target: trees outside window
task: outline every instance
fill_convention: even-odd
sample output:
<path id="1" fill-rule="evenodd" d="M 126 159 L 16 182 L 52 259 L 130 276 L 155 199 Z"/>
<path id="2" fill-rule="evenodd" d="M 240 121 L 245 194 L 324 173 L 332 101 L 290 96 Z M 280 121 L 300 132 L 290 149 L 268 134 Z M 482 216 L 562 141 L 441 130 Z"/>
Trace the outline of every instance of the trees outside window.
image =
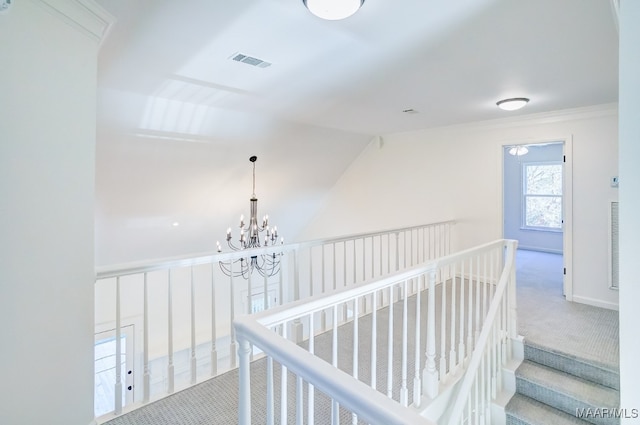
<path id="1" fill-rule="evenodd" d="M 546 163 L 523 163 L 523 227 L 542 230 L 553 230 L 557 231 L 562 230 L 562 163 L 558 162 L 548 162 Z"/>

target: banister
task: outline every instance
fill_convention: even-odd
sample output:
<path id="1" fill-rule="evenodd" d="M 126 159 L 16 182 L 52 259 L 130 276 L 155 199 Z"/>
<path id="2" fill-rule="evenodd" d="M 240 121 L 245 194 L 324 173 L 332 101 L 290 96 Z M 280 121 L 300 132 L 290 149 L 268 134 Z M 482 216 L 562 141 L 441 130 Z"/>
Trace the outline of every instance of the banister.
<path id="1" fill-rule="evenodd" d="M 300 342 L 313 318 L 300 319 L 310 306 L 318 313 L 318 330 L 327 330 L 326 305 L 344 299 L 362 298 L 363 312 L 369 310 L 365 286 L 375 281 L 374 287 L 388 292 L 397 280 L 409 279 L 436 267 L 435 257 L 451 252 L 454 220 L 407 227 L 230 252 L 206 252 L 199 254 L 101 267 L 96 270 L 96 332 L 115 327 L 116 331 L 129 324 L 141 324 L 143 344 L 127 344 L 127 353 L 132 352 L 131 367 L 142 372 L 126 376 L 127 382 L 132 381 L 142 389 L 126 401 L 127 409 L 135 408 L 160 396 L 216 375 L 227 368 L 235 369 L 240 352 L 246 352 L 246 347 L 240 347 L 233 323 L 239 312 L 248 314 L 263 307 L 267 313 L 257 314 L 261 325 L 291 321 L 292 340 Z M 250 256 L 282 255 L 283 265 L 276 276 L 269 278 L 229 276 L 216 262 L 230 263 Z M 124 310 L 113 308 L 116 279 L 122 281 Z M 161 380 L 150 375 L 158 368 L 166 368 L 166 376 Z M 348 309 L 344 305 L 340 312 L 340 321 L 350 320 Z M 198 352 L 206 349 L 210 351 L 210 358 L 200 360 Z M 190 380 L 175 371 L 191 368 Z M 211 373 L 203 373 L 209 360 Z M 380 303 L 387 303 L 383 295 L 379 294 Z M 177 353 L 187 353 L 186 361 Z M 102 409 L 98 415 L 120 411 L 106 412 Z M 255 354 L 252 350 L 249 355 L 252 360 Z M 297 309 L 304 304 L 304 310 Z"/>
<path id="2" fill-rule="evenodd" d="M 430 425 L 437 425 L 421 416 L 416 410 L 409 408 L 403 408 L 400 404 L 374 389 L 298 346 L 290 341 L 282 338 L 273 338 L 274 333 L 259 323 L 252 316 L 244 316 L 236 319 L 235 323 L 238 339 L 249 340 L 269 356 L 283 365 L 306 381 L 311 383 L 318 389 L 326 394 L 330 394 L 340 405 L 358 414 L 358 418 L 367 423 L 385 425 L 415 424 Z"/>
<path id="3" fill-rule="evenodd" d="M 485 348 L 488 343 L 490 332 L 493 332 L 492 325 L 497 318 L 498 311 L 508 285 L 512 278 L 512 269 L 515 263 L 515 257 L 517 241 L 513 240 L 505 240 L 504 243 L 507 248 L 506 252 L 505 265 L 495 291 L 493 299 L 485 319 L 485 325 L 482 329 L 477 342 L 476 347 L 472 354 L 467 370 L 459 386 L 453 403 L 450 410 L 451 414 L 448 422 L 450 425 L 459 423 L 466 402 L 471 390 L 483 357 Z"/>
<path id="4" fill-rule="evenodd" d="M 303 315 L 318 312 L 328 308 L 337 303 L 354 299 L 389 286 L 401 281 L 408 280 L 437 270 L 446 265 L 453 264 L 471 253 L 480 254 L 504 244 L 503 240 L 488 243 L 434 260 L 430 260 L 426 264 L 412 267 L 402 271 L 392 273 L 384 277 L 366 281 L 354 287 L 339 289 L 328 294 L 322 294 L 289 303 L 253 314 L 254 319 L 265 326 L 271 326 L 297 318 Z"/>
<path id="5" fill-rule="evenodd" d="M 318 239 L 310 241 L 291 243 L 280 245 L 219 253 L 204 252 L 169 258 L 150 260 L 146 260 L 96 268 L 96 279 L 104 279 L 119 276 L 123 276 L 173 268 L 192 266 L 221 261 L 227 261 L 259 255 L 286 252 L 322 245 L 338 243 L 357 239 L 375 237 L 392 233 L 412 231 L 418 229 L 456 224 L 456 220 L 449 220 L 434 223 L 398 228 L 366 233 L 360 233 L 325 239 Z"/>

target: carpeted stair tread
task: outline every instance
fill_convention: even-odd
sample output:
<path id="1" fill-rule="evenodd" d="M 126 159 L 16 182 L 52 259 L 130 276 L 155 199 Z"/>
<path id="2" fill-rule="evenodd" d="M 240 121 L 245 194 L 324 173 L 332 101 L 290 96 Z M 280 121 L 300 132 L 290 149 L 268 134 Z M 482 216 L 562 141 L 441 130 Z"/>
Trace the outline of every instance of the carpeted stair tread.
<path id="1" fill-rule="evenodd" d="M 589 425 L 589 423 L 535 400 L 520 394 L 515 394 L 508 403 L 505 409 L 507 417 L 506 422 L 507 425 Z"/>
<path id="2" fill-rule="evenodd" d="M 591 409 L 606 408 L 613 409 L 619 407 L 619 392 L 615 390 L 540 364 L 525 360 L 516 371 L 516 384 L 517 392 L 570 414 L 576 415 L 576 409 Z M 612 420 L 596 418 L 592 423 L 601 424 L 609 424 L 618 423 Z"/>
<path id="3" fill-rule="evenodd" d="M 542 346 L 525 341 L 524 352 L 525 350 L 525 358 L 532 361 L 567 373 L 614 389 L 619 389 L 619 372 L 616 366 L 604 364 L 581 358 L 547 347 Z"/>

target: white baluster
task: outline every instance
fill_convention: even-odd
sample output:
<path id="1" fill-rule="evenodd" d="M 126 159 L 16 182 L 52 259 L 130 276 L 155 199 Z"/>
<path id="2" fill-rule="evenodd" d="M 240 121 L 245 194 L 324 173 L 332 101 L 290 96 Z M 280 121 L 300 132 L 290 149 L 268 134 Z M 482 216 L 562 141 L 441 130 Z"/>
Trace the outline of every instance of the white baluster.
<path id="1" fill-rule="evenodd" d="M 457 369 L 456 339 L 456 304 L 457 306 L 456 295 L 457 280 L 456 271 L 456 265 L 455 263 L 451 265 L 452 270 L 451 275 L 451 293 L 452 291 L 451 299 L 451 329 L 450 327 L 451 335 L 450 342 L 449 365 L 449 373 L 455 374 Z"/>
<path id="2" fill-rule="evenodd" d="M 499 342 L 497 338 L 497 324 L 498 320 L 496 315 L 492 324 L 491 341 L 490 349 L 491 351 L 491 372 L 490 376 L 491 386 L 491 397 L 494 398 L 497 396 L 497 388 L 498 366 L 498 358 L 497 354 L 498 350 Z"/>
<path id="3" fill-rule="evenodd" d="M 502 332 L 502 365 L 505 365 L 507 360 L 507 342 L 509 338 L 507 333 L 508 319 L 508 307 L 506 294 L 504 294 L 502 301 L 502 328 L 501 326 Z"/>
<path id="4" fill-rule="evenodd" d="M 468 309 L 467 322 L 467 358 L 470 358 L 474 348 L 473 341 L 473 284 L 474 270 L 473 257 L 469 261 L 469 278 L 467 283 L 468 285 L 468 298 L 467 305 Z"/>
<path id="5" fill-rule="evenodd" d="M 191 385 L 195 384 L 197 380 L 197 370 L 196 347 L 196 325 L 195 302 L 195 288 L 193 266 L 190 268 L 191 276 L 191 283 L 190 287 L 191 295 L 191 357 L 190 361 L 191 371 Z"/>
<path id="6" fill-rule="evenodd" d="M 275 420 L 274 403 L 274 389 L 273 366 L 273 358 L 269 356 L 267 359 L 267 363 L 266 367 L 267 371 L 267 386 L 266 390 L 267 394 L 266 405 L 266 419 L 267 425 L 274 425 Z"/>
<path id="7" fill-rule="evenodd" d="M 308 397 L 307 420 L 307 424 L 313 424 L 315 415 L 314 413 L 315 403 L 314 395 L 315 393 L 314 386 L 310 383 L 308 383 Z M 309 337 L 308 350 L 311 354 L 315 354 L 315 327 L 314 314 L 309 315 Z"/>
<path id="8" fill-rule="evenodd" d="M 251 379 L 250 372 L 250 355 L 252 350 L 249 341 L 242 336 L 238 339 L 239 349 L 238 353 L 239 357 L 239 425 L 251 425 L 251 394 L 250 383 Z"/>
<path id="9" fill-rule="evenodd" d="M 326 266 L 325 257 L 325 245 L 322 245 L 321 262 L 322 267 L 321 270 L 321 276 L 322 294 L 326 294 L 326 283 L 325 270 Z M 322 310 L 320 313 L 320 329 L 324 331 L 327 325 L 326 322 L 326 311 Z"/>
<path id="10" fill-rule="evenodd" d="M 379 238 L 379 267 L 380 265 L 379 270 L 380 276 L 384 275 L 383 274 L 383 235 L 380 235 Z"/>
<path id="11" fill-rule="evenodd" d="M 490 405 L 486 391 L 486 372 L 487 350 L 486 346 L 482 358 L 479 372 L 480 390 L 480 400 L 482 401 L 482 405 L 481 414 L 482 418 L 481 423 L 484 424 L 491 423 L 487 421 L 489 410 L 489 405 Z"/>
<path id="12" fill-rule="evenodd" d="M 301 376 L 296 376 L 296 425 L 303 425 L 304 421 L 303 410 L 304 406 L 303 393 L 303 380 Z"/>
<path id="13" fill-rule="evenodd" d="M 283 425 L 287 425 L 288 415 L 288 408 L 287 404 L 288 398 L 287 372 L 287 367 L 283 364 L 281 364 L 281 394 L 280 401 L 281 399 L 280 412 L 280 423 Z M 282 336 L 284 339 L 288 339 L 287 330 L 287 325 L 285 322 L 282 326 Z"/>
<path id="14" fill-rule="evenodd" d="M 421 305 L 422 283 L 424 283 L 424 275 L 421 275 L 418 279 L 418 286 L 416 296 L 415 328 L 415 333 L 414 337 L 415 343 L 414 376 L 413 399 L 414 406 L 419 408 L 421 404 L 422 388 L 422 384 L 420 376 L 420 369 L 421 361 L 420 363 L 421 347 Z"/>
<path id="15" fill-rule="evenodd" d="M 496 380 L 497 386 L 497 391 L 499 394 L 502 390 L 502 381 L 501 377 L 500 370 L 504 364 L 504 356 L 505 352 L 504 347 L 504 304 L 501 300 L 500 307 L 498 313 L 497 323 L 499 343 L 498 352 L 498 358 L 496 366 L 497 370 L 497 376 Z"/>
<path id="16" fill-rule="evenodd" d="M 398 271 L 399 269 L 399 242 L 400 234 L 398 233 L 396 233 L 396 251 L 395 266 L 395 270 Z"/>
<path id="17" fill-rule="evenodd" d="M 372 280 L 375 276 L 375 256 L 374 252 L 375 246 L 375 238 L 373 235 L 371 238 L 371 278 Z"/>
<path id="18" fill-rule="evenodd" d="M 150 398 L 150 379 L 149 356 L 149 329 L 148 306 L 148 277 L 146 271 L 144 274 L 143 315 L 143 391 L 143 403 L 149 402 Z"/>
<path id="19" fill-rule="evenodd" d="M 116 303 L 115 308 L 116 330 L 115 328 L 116 336 L 116 346 L 115 361 L 114 359 L 116 377 L 115 384 L 115 398 L 114 402 L 115 410 L 115 414 L 118 415 L 122 413 L 123 404 L 122 400 L 123 396 L 123 391 L 121 361 L 122 357 L 121 336 L 121 303 L 120 278 L 119 275 L 116 279 L 116 297 L 115 301 Z"/>
<path id="20" fill-rule="evenodd" d="M 407 246 L 408 240 L 407 235 L 407 231 L 403 231 L 403 269 L 407 269 L 407 259 L 409 255 Z"/>
<path id="21" fill-rule="evenodd" d="M 409 251 L 411 255 L 411 259 L 410 264 L 413 266 L 415 263 L 413 255 L 413 229 L 411 229 L 410 232 L 410 243 L 411 248 Z"/>
<path id="22" fill-rule="evenodd" d="M 440 339 L 441 345 L 439 367 L 439 373 L 441 382 L 447 375 L 446 340 L 447 340 L 446 335 L 447 328 L 446 324 L 447 312 L 447 280 L 444 276 L 443 270 L 440 270 L 441 292 L 441 311 L 440 320 L 441 324 L 440 333 Z"/>
<path id="23" fill-rule="evenodd" d="M 266 272 L 263 278 L 263 306 L 264 310 L 267 310 L 271 308 L 270 302 L 268 283 L 268 276 Z"/>
<path id="24" fill-rule="evenodd" d="M 347 288 L 347 241 L 343 241 L 343 286 Z M 342 321 L 346 321 L 348 318 L 347 304 L 343 302 L 342 307 Z"/>
<path id="25" fill-rule="evenodd" d="M 475 257 L 477 261 L 476 274 L 476 283 L 474 288 L 475 300 L 475 323 L 474 346 L 476 345 L 479 337 L 482 325 L 480 321 L 480 299 L 481 301 L 480 293 L 480 289 L 482 284 L 480 278 L 481 280 L 480 256 Z"/>
<path id="26" fill-rule="evenodd" d="M 474 380 L 473 387 L 473 393 L 474 391 L 473 398 L 474 396 L 473 404 L 475 408 L 474 409 L 474 421 L 473 423 L 479 424 L 480 403 L 479 396 L 479 383 L 477 375 Z"/>
<path id="27" fill-rule="evenodd" d="M 357 279 L 357 271 L 356 273 L 357 265 L 356 245 L 356 241 L 354 238 L 353 243 L 353 278 L 352 282 L 354 286 L 355 286 Z"/>
<path id="28" fill-rule="evenodd" d="M 279 295 L 278 300 L 280 305 L 284 304 L 284 276 L 283 272 L 284 273 L 282 265 L 281 265 L 278 272 L 278 287 Z"/>
<path id="29" fill-rule="evenodd" d="M 343 244 L 343 286 L 346 287 L 347 285 L 347 241 L 344 241 Z M 346 304 L 345 306 L 345 312 L 346 310 Z"/>
<path id="30" fill-rule="evenodd" d="M 298 252 L 297 249 L 294 253 L 294 300 L 296 301 L 300 300 L 300 273 Z M 301 342 L 303 338 L 303 326 L 300 320 L 300 318 L 296 318 L 292 324 L 292 334 L 294 342 L 297 343 Z"/>
<path id="31" fill-rule="evenodd" d="M 376 390 L 377 386 L 377 309 L 377 291 L 374 291 L 372 295 L 372 303 L 374 307 L 372 313 L 371 343 L 371 387 Z"/>
<path id="32" fill-rule="evenodd" d="M 230 368 L 233 369 L 236 367 L 236 357 L 237 349 L 235 329 L 233 323 L 235 316 L 235 291 L 233 279 L 233 266 L 234 262 L 233 260 L 229 262 L 230 304 L 230 332 L 231 338 L 229 351 L 230 363 Z"/>
<path id="33" fill-rule="evenodd" d="M 393 311 L 393 305 L 394 307 L 393 298 L 393 286 L 389 286 L 389 300 L 388 331 L 388 351 L 387 355 L 388 359 L 387 368 L 387 396 L 392 399 L 393 377 Z"/>
<path id="34" fill-rule="evenodd" d="M 167 392 L 170 394 L 174 392 L 174 381 L 175 377 L 174 370 L 174 365 L 173 358 L 174 360 L 173 343 L 173 335 L 172 292 L 172 275 L 171 270 L 169 270 L 168 285 L 168 388 Z"/>
<path id="35" fill-rule="evenodd" d="M 427 336 L 426 363 L 423 373 L 424 393 L 433 400 L 438 394 L 438 373 L 435 360 L 436 354 L 435 329 L 435 285 L 436 275 L 435 271 L 430 271 L 429 276 L 428 301 L 427 312 Z"/>
<path id="36" fill-rule="evenodd" d="M 248 268 L 247 291 L 247 309 L 246 314 L 251 314 L 253 313 L 252 304 L 252 293 L 253 283 L 252 278 L 251 267 Z M 247 264 L 250 264 L 250 259 L 247 259 Z"/>
<path id="37" fill-rule="evenodd" d="M 516 244 L 511 241 L 509 248 L 512 252 L 515 260 L 510 264 L 504 265 L 510 267 L 511 267 L 510 278 L 507 286 L 509 310 L 509 321 L 508 334 L 510 338 L 509 345 L 511 345 L 511 339 L 517 338 L 517 307 L 516 284 L 516 277 L 515 256 Z M 510 346 L 508 352 L 511 353 Z"/>
<path id="38" fill-rule="evenodd" d="M 337 288 L 337 278 L 336 249 L 336 245 L 334 242 L 332 245 L 333 265 L 333 289 L 336 290 Z"/>
<path id="39" fill-rule="evenodd" d="M 460 297 L 460 330 L 459 335 L 458 358 L 458 365 L 461 366 L 463 365 L 466 354 L 464 341 L 465 311 L 465 263 L 463 259 L 461 262 Z"/>
<path id="40" fill-rule="evenodd" d="M 314 295 L 313 274 L 313 251 L 312 253 L 313 247 L 310 247 L 309 250 L 309 295 L 310 297 Z"/>
<path id="41" fill-rule="evenodd" d="M 390 273 L 391 273 L 391 241 L 390 239 L 391 235 L 389 234 L 387 234 L 387 272 Z"/>
<path id="42" fill-rule="evenodd" d="M 216 339 L 217 341 L 216 316 L 216 295 L 215 274 L 216 272 L 215 267 L 215 263 L 211 263 L 211 376 L 216 376 L 218 371 L 218 357 Z"/>
<path id="43" fill-rule="evenodd" d="M 338 366 L 338 305 L 334 305 L 333 310 L 333 321 L 332 328 L 333 326 L 332 343 L 332 365 L 337 368 Z M 334 399 L 332 399 L 331 410 L 331 424 L 339 424 L 339 406 L 338 402 Z"/>
<path id="44" fill-rule="evenodd" d="M 353 324 L 353 349 L 352 364 L 353 370 L 352 374 L 355 379 L 358 380 L 359 356 L 359 301 L 357 298 L 353 300 L 354 317 Z M 352 424 L 357 425 L 358 419 L 357 415 L 354 413 L 352 413 Z"/>
<path id="45" fill-rule="evenodd" d="M 400 403 L 404 406 L 408 406 L 407 370 L 408 350 L 408 292 L 408 283 L 406 279 L 403 283 L 403 290 L 405 294 L 403 301 L 402 331 L 402 344 L 401 377 Z"/>

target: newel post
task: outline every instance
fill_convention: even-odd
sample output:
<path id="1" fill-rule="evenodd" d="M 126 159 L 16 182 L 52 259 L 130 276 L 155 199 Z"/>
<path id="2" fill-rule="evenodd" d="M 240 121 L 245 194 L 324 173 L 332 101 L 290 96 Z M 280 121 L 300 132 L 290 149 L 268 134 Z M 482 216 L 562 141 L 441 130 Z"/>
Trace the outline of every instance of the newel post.
<path id="1" fill-rule="evenodd" d="M 239 365 L 239 425 L 251 425 L 251 401 L 250 378 L 250 368 L 251 346 L 248 340 L 242 334 L 237 334 Z"/>

